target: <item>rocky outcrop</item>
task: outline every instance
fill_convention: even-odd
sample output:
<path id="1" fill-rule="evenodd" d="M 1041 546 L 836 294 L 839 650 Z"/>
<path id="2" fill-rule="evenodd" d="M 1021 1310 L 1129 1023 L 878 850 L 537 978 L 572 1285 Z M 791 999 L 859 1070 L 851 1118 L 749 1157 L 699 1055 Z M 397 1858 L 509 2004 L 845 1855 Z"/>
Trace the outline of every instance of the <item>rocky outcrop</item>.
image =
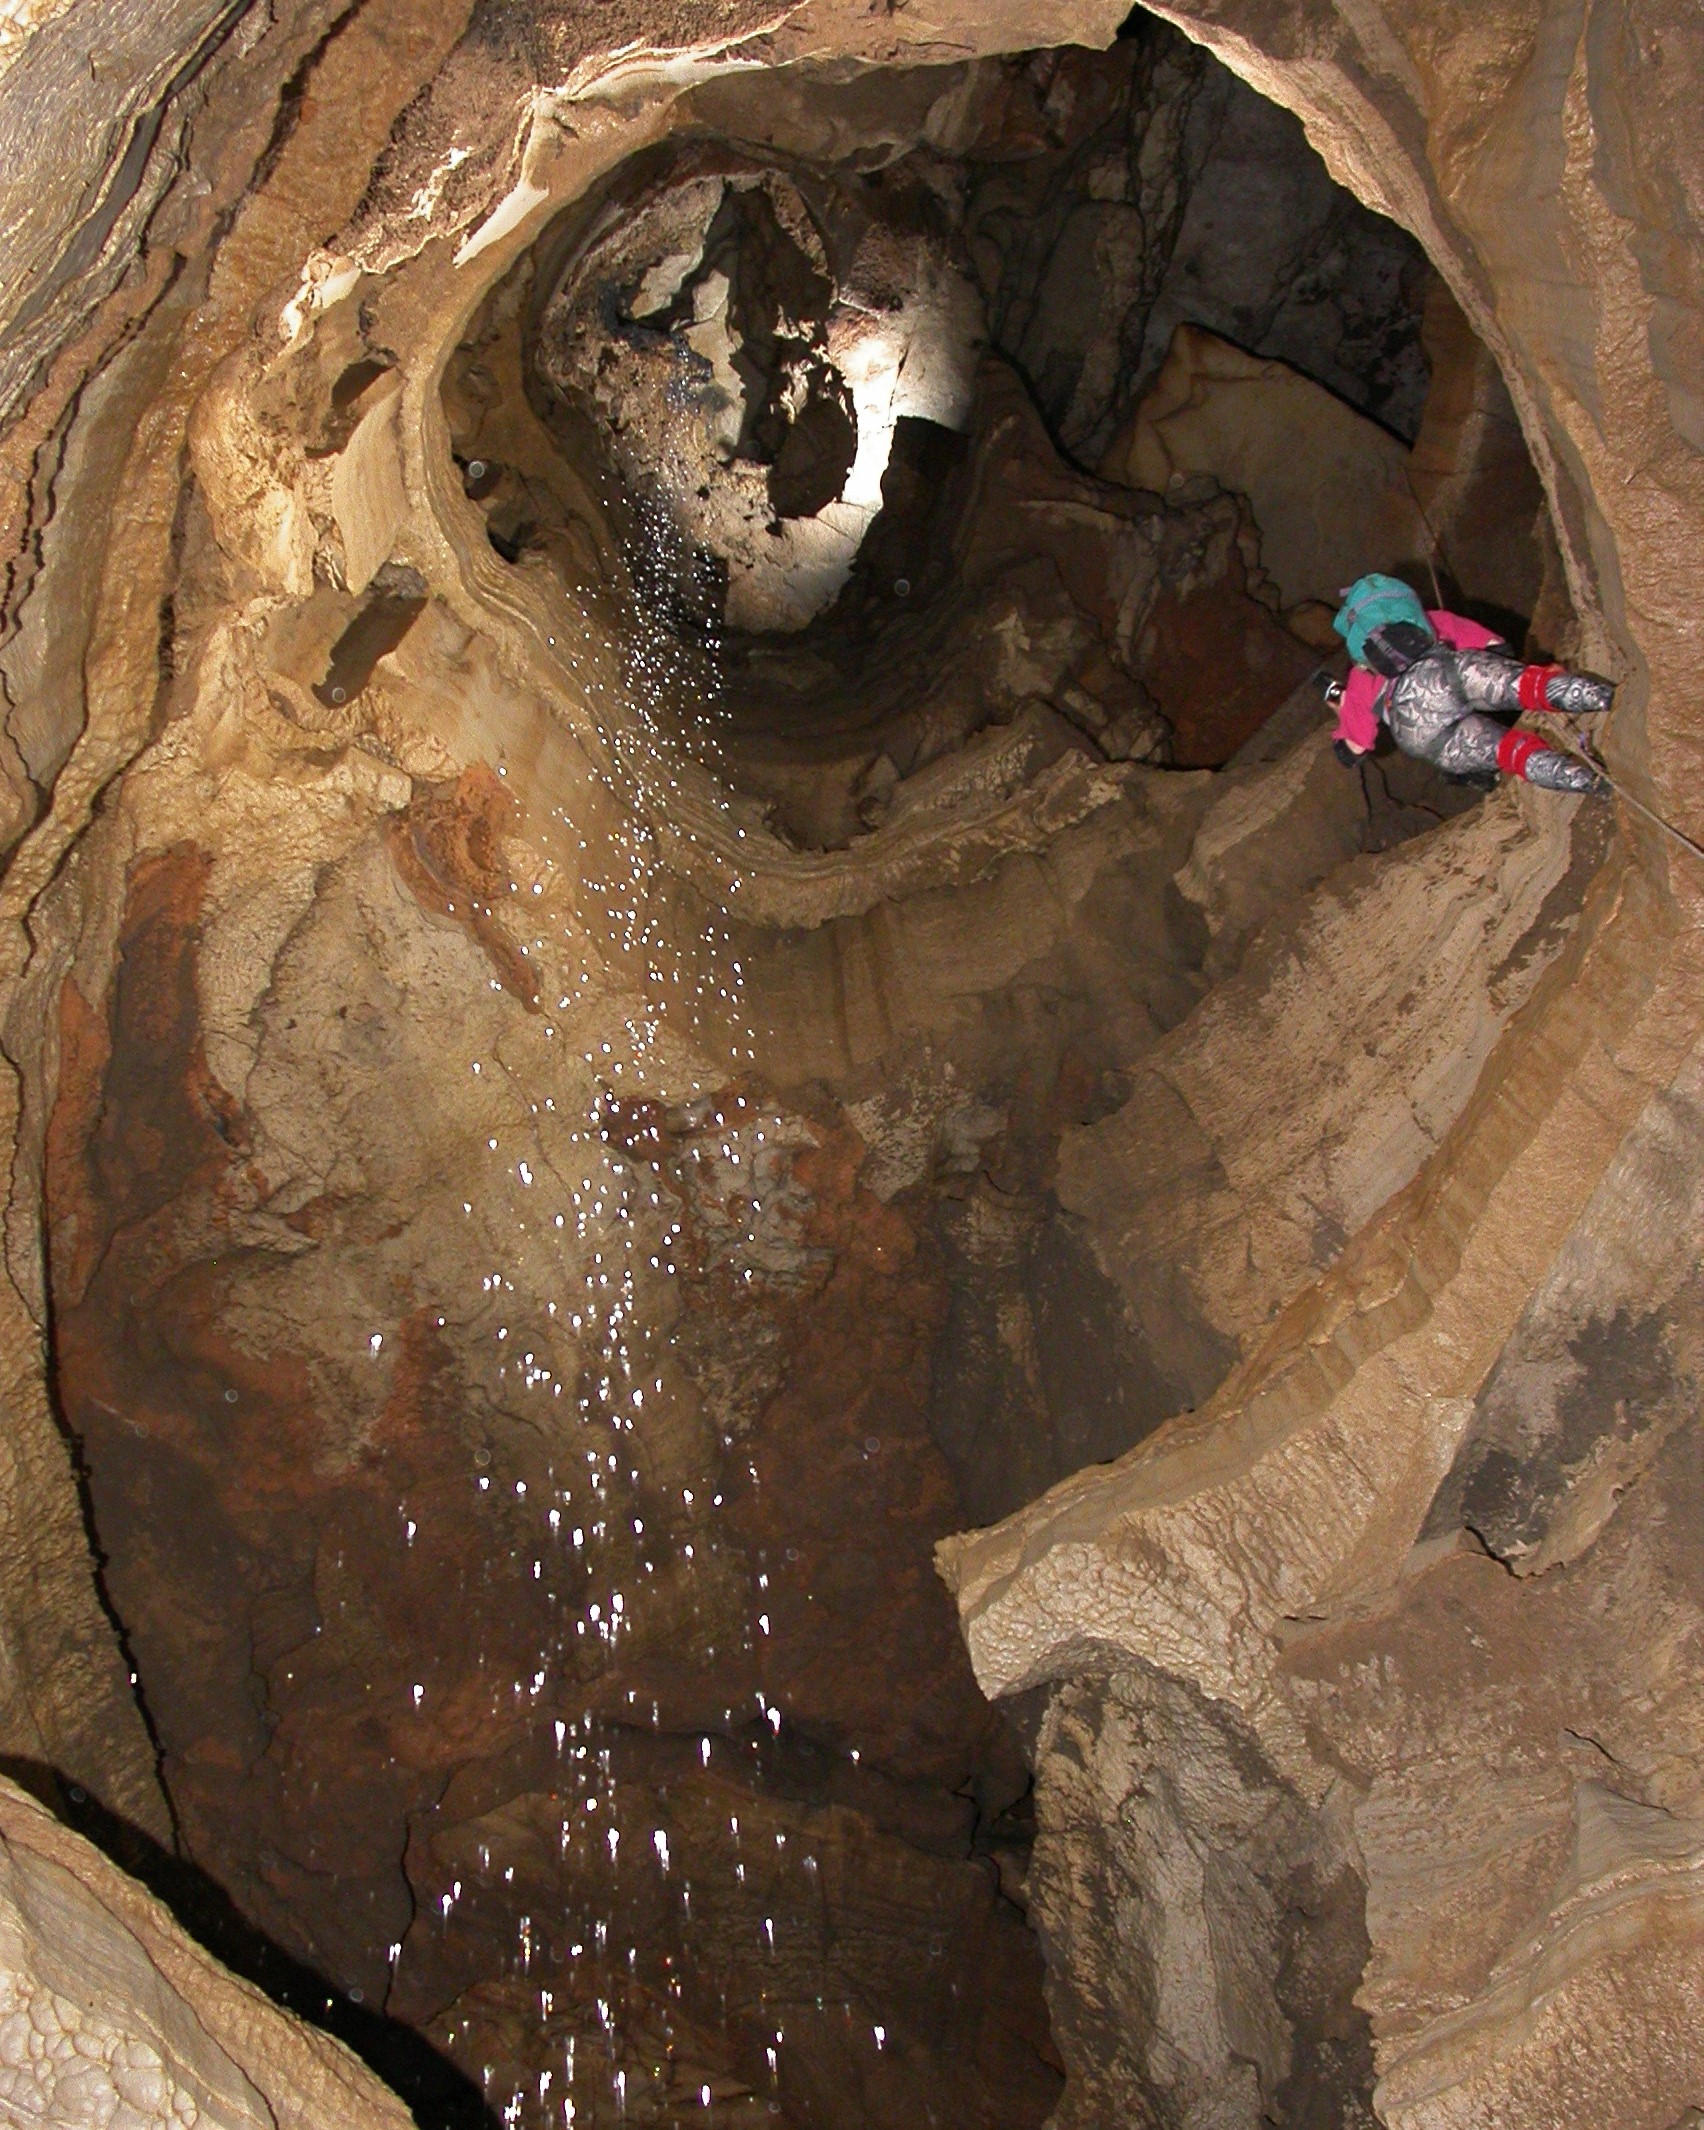
<path id="1" fill-rule="evenodd" d="M 1609 752 L 1635 790 L 1684 811 L 1700 500 L 1687 397 L 1689 24 L 1660 15 L 1624 45 L 1557 12 L 1371 26 L 1317 0 L 1205 0 L 1114 44 L 1118 10 L 572 12 L 373 1 L 131 24 L 109 130 L 73 4 L 10 55 L 42 199 L 8 195 L 24 271 L 11 315 L 0 1029 L 18 1092 L 5 1243 L 10 1420 L 1 1744 L 173 1842 L 276 1947 L 324 1978 L 328 2017 L 381 2007 L 512 2121 L 1083 2122 L 1672 2123 L 1694 2099 L 1696 1563 L 1689 1555 L 1695 1313 L 1691 1186 L 1692 888 L 1609 811 L 1335 765 L 1321 742 L 1294 510 L 1224 435 L 1156 494 L 1089 474 L 1177 345 L 1218 338 L 1306 380 L 1404 435 L 1440 567 L 1477 578 L 1528 445 L 1555 519 L 1548 578 L 1524 549 L 1487 601 L 1537 599 L 1583 657 L 1625 678 Z M 815 629 L 730 647 L 717 570 L 839 507 L 865 432 L 851 349 L 919 337 L 961 243 L 996 341 L 962 432 L 896 391 L 881 500 Z M 130 1951 L 104 2017 L 203 2107 L 284 2108 L 236 2046 L 196 2069 L 174 2008 Z M 1432 304 L 1437 400 L 1418 416 L 1423 243 L 1509 390 Z M 16 1957 L 68 2003 L 56 1920 Z M 707 574 L 638 507 L 654 475 Z M 943 1538 L 965 1638 L 930 1564 Z"/>
<path id="2" fill-rule="evenodd" d="M 1692 2041 L 1697 1798 L 1670 1747 L 1691 1728 L 1698 1564 L 1671 1549 L 1696 1513 L 1673 1415 L 1689 1404 L 1685 1288 L 1662 1252 L 1646 1267 L 1661 1146 L 1689 1102 L 1698 982 L 1688 938 L 1626 877 L 1492 1053 L 1468 1112 L 1410 1185 L 1286 1311 L 1212 1403 L 947 1558 L 985 1685 L 998 1692 L 1060 1679 L 1038 1738 L 1038 1845 L 1031 1878 L 1056 1945 L 1055 2023 L 1088 2105 L 1171 2122 L 1212 2104 L 1228 2122 L 1287 2108 L 1322 2030 L 1344 2051 L 1313 2088 L 1318 2120 L 1417 2123 L 1685 2122 L 1703 2076 Z M 1612 549 L 1638 580 L 1583 606 L 1589 655 L 1635 657 L 1659 782 L 1689 757 L 1679 708 L 1689 623 L 1672 556 L 1697 545 L 1697 459 L 1672 426 L 1666 387 L 1558 337 L 1559 305 L 1537 262 L 1571 247 L 1643 311 L 1642 243 L 1696 218 L 1648 175 L 1675 135 L 1647 48 L 1630 70 L 1560 22 L 1482 22 L 1474 78 L 1431 70 L 1433 19 L 1411 14 L 1383 47 L 1297 6 L 1261 18 L 1228 4 L 1186 18 L 1254 82 L 1295 102 L 1329 161 L 1417 227 L 1498 354 L 1550 488 L 1566 567 L 1582 592 Z M 1269 1922 L 1298 1915 L 1340 1949 L 1296 1952 Z M 1240 1776 L 1203 1804 L 1190 1774 L 1225 1754 Z M 1633 465 L 1655 446 L 1669 471 L 1648 487 Z M 1289 1815 L 1294 1829 L 1276 1866 L 1264 1833 Z M 1618 114 L 1655 97 L 1636 142 Z M 1152 2045 L 1118 2051 L 1123 2014 Z M 1164 1910 L 1143 1898 L 1157 1884 L 1187 1889 Z M 1493 286 L 1502 328 L 1485 326 L 1481 300 Z M 1367 1951 L 1352 1945 L 1358 1879 Z M 1583 283 L 1561 308 L 1589 311 Z"/>
<path id="3" fill-rule="evenodd" d="M 1572 880 L 1567 836 L 1553 810 L 1521 813 L 1512 793 L 1412 845 L 1346 866 L 1293 917 L 1269 921 L 1232 977 L 1148 1055 L 1129 1103 L 1060 1148 L 1060 1189 L 1156 1350 L 1175 1357 L 1181 1404 L 1197 1404 L 1219 1383 L 1227 1353 L 1246 1350 L 1287 1299 L 1409 1182 L 1461 1112 L 1487 1056 L 1564 942 L 1595 853 L 1588 848 Z M 1304 768 L 1338 772 L 1319 737 L 1263 783 L 1289 785 L 1292 807 L 1261 824 L 1262 839 L 1294 862 L 1297 846 L 1282 839 L 1306 822 Z M 1229 793 L 1206 818 L 1191 857 L 1197 882 L 1233 799 Z M 1245 865 L 1254 857 L 1246 834 L 1234 849 Z"/>
<path id="4" fill-rule="evenodd" d="M 989 804 L 1037 789 L 1048 772 L 1063 786 L 1098 779 L 1107 762 L 1218 766 L 1265 722 L 1317 657 L 1284 626 L 1258 559 L 1260 538 L 1243 501 L 1206 477 L 1169 498 L 1081 475 L 1062 462 L 1017 380 L 1004 365 L 986 363 L 978 375 L 971 428 L 935 541 L 897 597 L 884 579 L 902 524 L 883 529 L 843 608 L 801 655 L 787 646 L 755 645 L 729 663 L 721 685 L 731 701 L 721 748 L 730 782 L 766 803 L 760 821 L 787 844 L 848 853 L 834 869 L 842 909 L 860 880 L 891 895 L 923 881 L 905 853 L 958 841 Z M 811 921 L 803 904 L 777 905 L 766 882 L 766 913 Z"/>
<path id="5" fill-rule="evenodd" d="M 1405 441 L 1414 438 L 1429 400 L 1437 353 L 1424 334 L 1422 316 L 1439 284 L 1412 231 L 1386 220 L 1334 180 L 1295 112 L 1258 93 L 1207 44 L 1186 125 L 1185 153 L 1193 176 L 1158 299 L 1144 322 L 1133 386 L 1138 394 L 1157 373 L 1178 326 L 1198 325 L 1251 353 L 1292 366 Z"/>
<path id="6" fill-rule="evenodd" d="M 644 192 L 619 183 L 561 266 L 554 289 L 538 292 L 532 374 L 604 429 L 654 539 L 672 529 L 682 548 L 671 574 L 690 582 L 695 548 L 726 581 L 718 618 L 747 631 L 798 629 L 834 601 L 882 501 L 882 482 L 898 421 L 928 422 L 950 432 L 965 426 L 980 310 L 920 187 L 851 190 L 807 181 L 810 200 L 785 166 L 723 160 L 699 150 Z"/>
<path id="7" fill-rule="evenodd" d="M 1053 1888 L 1068 1940 L 1086 1944 L 1081 2009 L 1066 1965 L 1054 1985 L 1069 2021 L 1093 2018 L 1109 1952 L 1076 1889 L 1087 1874 L 1144 1885 L 1147 1851 L 1099 1831 L 1082 1805 L 1083 1765 L 1103 1794 L 1182 1781 L 1164 1740 L 1181 1682 L 1271 1800 L 1237 1826 L 1182 1815 L 1174 1839 L 1221 1854 L 1228 1889 L 1246 1880 L 1269 1909 L 1320 1913 L 1318 1884 L 1351 1867 L 1363 1877 L 1369 1954 L 1334 2001 L 1338 2024 L 1366 2012 L 1385 2121 L 1548 2121 L 1605 2107 L 1616 2055 L 1686 2031 L 1687 1958 L 1658 1950 L 1685 1911 L 1694 1796 L 1675 1759 L 1672 1686 L 1627 1696 L 1620 1611 L 1641 1590 L 1664 1651 L 1698 1631 L 1697 1565 L 1682 1566 L 1686 1453 L 1665 1455 L 1664 1398 L 1683 1397 L 1680 1353 L 1658 1366 L 1636 1408 L 1652 1428 L 1643 1484 L 1615 1511 L 1589 1451 L 1557 1478 L 1567 1571 L 1522 1588 L 1462 1534 L 1466 1489 L 1493 1487 L 1496 1390 L 1475 1396 L 1505 1341 L 1533 1338 L 1508 1309 L 1547 1266 L 1615 1233 L 1617 1200 L 1640 1189 L 1642 1142 L 1663 1127 L 1691 1071 L 1670 1010 L 1695 979 L 1682 951 L 1654 995 L 1628 979 L 1617 935 L 1637 918 L 1625 895 L 1605 917 L 1570 985 L 1567 1021 L 1535 1017 L 1442 1151 L 1316 1288 L 1301 1295 L 1216 1398 L 1103 1474 L 1085 1474 L 996 1532 L 954 1544 L 945 1557 L 985 1686 L 1020 1692 L 1049 1677 L 1111 1674 L 1110 1684 L 1063 1696 L 1042 1735 L 1034 1883 Z M 1279 1933 L 1227 1929 L 1239 1895 L 1201 1895 L 1214 1952 L 1196 1984 L 1249 2019 L 1264 2005 L 1273 2053 L 1230 2120 L 1258 2120 L 1331 1998 L 1279 2018 L 1290 1957 Z M 1618 1998 L 1625 1959 L 1661 1966 L 1664 1991 L 1592 2062 L 1569 2051 L 1566 2022 Z M 1615 1383 L 1640 1341 L 1579 1337 L 1574 1411 L 1612 1413 L 1612 1439 L 1639 1429 Z M 1659 2046 L 1649 2122 L 1670 2121 L 1699 2072 L 1686 2047 Z M 1182 1986 L 1165 1919 L 1143 1907 L 1131 1954 Z M 1126 2074 L 1168 2121 L 1178 2083 L 1154 2051 Z M 1587 1110 L 1568 1091 L 1569 1054 L 1613 1042 Z M 1264 1845 L 1276 1811 L 1304 1815 L 1280 1865 Z M 1197 2081 L 1214 2075 L 1210 2027 L 1190 2058 Z M 1592 1681 L 1615 1675 L 1613 1722 Z M 1540 1999 L 1550 2040 L 1531 2038 Z M 1613 1318 L 1615 1273 L 1598 1307 Z"/>
<path id="8" fill-rule="evenodd" d="M 1261 552 L 1286 607 L 1335 604 L 1338 590 L 1366 570 L 1411 568 L 1427 546 L 1424 524 L 1409 485 L 1408 454 L 1398 440 L 1284 363 L 1259 360 L 1193 326 L 1180 326 L 1153 388 L 1140 404 L 1128 429 L 1110 446 L 1102 471 L 1135 487 L 1165 494 L 1204 476 L 1248 498 L 1261 539 Z"/>
<path id="9" fill-rule="evenodd" d="M 986 64 L 933 135 L 977 169 L 963 206 L 967 248 L 987 303 L 992 341 L 1020 369 L 1063 447 L 1085 464 L 1097 463 L 1156 378 L 1178 326 L 1196 324 L 1260 357 L 1285 361 L 1402 437 L 1412 439 L 1426 397 L 1427 365 L 1418 327 L 1429 271 L 1411 239 L 1334 184 L 1291 114 L 1254 93 L 1225 65 L 1144 12 L 1126 22 L 1110 62 L 1073 50 Z"/>
<path id="10" fill-rule="evenodd" d="M 286 2014 L 207 1955 L 150 1895 L 12 1782 L 0 1777 L 0 2103 L 17 2122 L 121 2124 L 127 2130 L 201 2123 L 237 2130 L 405 2130 L 410 2114 L 345 2048 Z"/>

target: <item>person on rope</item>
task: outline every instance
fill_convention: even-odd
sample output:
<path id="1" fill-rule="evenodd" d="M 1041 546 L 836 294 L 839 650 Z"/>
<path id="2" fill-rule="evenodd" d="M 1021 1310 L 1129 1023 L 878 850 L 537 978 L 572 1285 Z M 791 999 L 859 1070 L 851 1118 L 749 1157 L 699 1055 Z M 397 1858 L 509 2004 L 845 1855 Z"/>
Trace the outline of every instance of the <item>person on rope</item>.
<path id="1" fill-rule="evenodd" d="M 1536 734 L 1499 720 L 1546 709 L 1571 714 L 1603 712 L 1613 700 L 1613 683 L 1554 665 L 1522 663 L 1491 630 L 1442 609 L 1428 611 L 1405 582 L 1373 572 L 1347 587 L 1333 625 L 1346 642 L 1354 665 L 1345 683 L 1326 691 L 1339 713 L 1333 749 L 1347 766 L 1373 750 L 1381 721 L 1400 749 L 1451 775 L 1477 781 L 1501 772 L 1555 791 L 1590 792 L 1605 789 L 1604 780 Z"/>

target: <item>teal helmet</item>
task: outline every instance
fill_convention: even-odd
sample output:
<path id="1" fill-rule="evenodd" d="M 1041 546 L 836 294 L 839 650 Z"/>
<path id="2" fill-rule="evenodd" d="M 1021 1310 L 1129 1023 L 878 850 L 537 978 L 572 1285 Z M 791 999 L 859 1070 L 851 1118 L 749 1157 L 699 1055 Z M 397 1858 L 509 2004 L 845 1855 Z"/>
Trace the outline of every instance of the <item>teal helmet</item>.
<path id="1" fill-rule="evenodd" d="M 1388 575 L 1370 573 L 1357 580 L 1343 593 L 1343 602 L 1334 619 L 1334 628 L 1346 641 L 1351 658 L 1358 664 L 1374 664 L 1367 654 L 1369 635 L 1398 623 L 1419 630 L 1428 642 L 1436 637 L 1419 596 L 1404 582 Z"/>

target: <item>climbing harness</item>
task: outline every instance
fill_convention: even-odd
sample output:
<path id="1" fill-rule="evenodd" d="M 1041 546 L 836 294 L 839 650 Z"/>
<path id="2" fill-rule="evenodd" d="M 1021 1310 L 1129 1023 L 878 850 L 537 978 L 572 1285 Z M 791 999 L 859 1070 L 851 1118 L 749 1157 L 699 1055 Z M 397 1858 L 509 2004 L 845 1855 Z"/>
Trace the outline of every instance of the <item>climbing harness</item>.
<path id="1" fill-rule="evenodd" d="M 1550 675 L 1567 673 L 1564 667 L 1528 665 L 1521 679 L 1521 709 L 1551 717 L 1559 728 L 1559 748 L 1601 779 L 1626 804 L 1696 858 L 1704 863 L 1704 847 L 1666 820 L 1663 816 L 1624 787 L 1604 766 L 1586 734 L 1561 710 L 1551 706 L 1545 696 Z M 1426 559 L 1439 607 L 1444 604 L 1437 563 L 1439 556 L 1448 562 L 1438 530 L 1415 489 L 1411 472 L 1407 478 L 1410 499 L 1426 530 L 1428 550 Z M 1345 605 L 1353 593 L 1371 580 L 1363 579 L 1345 595 Z M 1528 701 L 1529 688 L 1536 700 Z"/>

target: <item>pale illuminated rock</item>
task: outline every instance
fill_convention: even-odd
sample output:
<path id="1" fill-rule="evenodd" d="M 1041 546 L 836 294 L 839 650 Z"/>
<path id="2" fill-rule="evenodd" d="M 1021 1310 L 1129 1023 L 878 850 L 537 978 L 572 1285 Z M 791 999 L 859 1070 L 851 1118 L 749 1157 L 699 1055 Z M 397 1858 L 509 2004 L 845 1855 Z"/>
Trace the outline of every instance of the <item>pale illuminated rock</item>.
<path id="1" fill-rule="evenodd" d="M 1386 766 L 1339 772 L 1301 679 L 1327 640 L 1295 604 L 1374 537 L 1347 506 L 1322 514 L 1292 460 L 1411 480 L 1438 563 L 1497 602 L 1539 599 L 1534 480 L 1550 498 L 1546 639 L 1625 678 L 1611 765 L 1689 823 L 1701 509 L 1687 342 L 1697 61 L 1679 8 L 1582 44 L 1559 11 L 1366 18 L 1315 0 L 1166 10 L 1301 121 L 1333 172 L 1410 233 L 1369 231 L 1275 118 L 1157 30 L 1102 58 L 1123 8 L 529 17 L 377 0 L 355 12 L 111 8 L 3 11 L 5 1032 L 9 1074 L 0 1744 L 168 1838 L 292 1953 L 407 2024 L 518 2119 L 801 2114 L 851 2123 L 1297 2120 L 1669 2130 L 1697 2100 L 1698 1621 L 1695 881 L 1631 820 L 1509 791 L 1480 806 Z M 346 2058 L 224 1977 L 107 1865 L 21 1800 L 0 2051 L 14 2109 L 101 2120 L 383 2120 L 398 2112 Z M 1246 204 L 1278 198 L 1192 324 L 1256 348 L 1217 381 L 1264 397 L 1114 486 L 1083 473 L 1148 385 L 1185 289 Z M 589 200 L 617 306 L 586 309 L 585 430 L 537 389 L 538 317 Z M 826 298 L 773 311 L 771 367 L 711 228 L 757 195 Z M 981 1685 L 1016 1694 L 1038 1781 L 1032 1854 L 1013 1735 L 978 1695 L 929 1559 L 938 1538 L 945 1553 Z M 1431 298 L 1435 400 L 1419 410 L 1419 238 L 1484 346 Z M 627 224 L 621 175 L 705 154 Z M 669 498 L 673 546 L 630 507 L 647 477 Z M 1297 372 L 1415 434 L 1412 457 Z M 843 245 L 842 206 L 910 196 Z"/>

